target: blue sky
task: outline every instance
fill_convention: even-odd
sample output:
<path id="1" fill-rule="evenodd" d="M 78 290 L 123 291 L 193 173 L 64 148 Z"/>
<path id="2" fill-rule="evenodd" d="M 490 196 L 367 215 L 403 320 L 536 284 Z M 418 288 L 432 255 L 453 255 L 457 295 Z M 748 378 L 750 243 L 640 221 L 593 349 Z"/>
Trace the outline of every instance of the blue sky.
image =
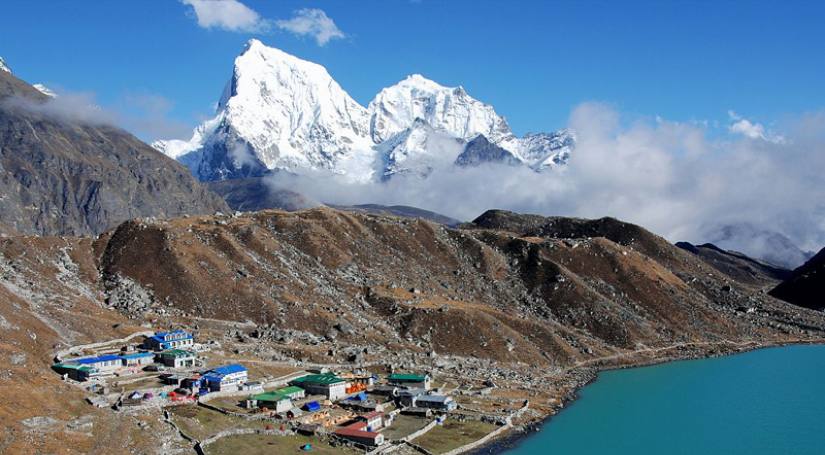
<path id="1" fill-rule="evenodd" d="M 20 77 L 64 90 L 95 93 L 99 104 L 137 115 L 155 116 L 168 124 L 168 128 L 140 130 L 141 137 L 186 131 L 208 115 L 230 75 L 233 58 L 251 36 L 301 57 L 322 64 L 354 98 L 365 105 L 378 90 L 412 73 L 421 73 L 445 85 L 464 85 L 472 96 L 494 105 L 518 133 L 563 128 L 573 107 L 592 100 L 608 103 L 629 116 L 658 116 L 677 121 L 713 121 L 728 124 L 728 109 L 770 126 L 788 115 L 817 110 L 825 106 L 825 2 L 809 1 L 635 1 L 438 1 L 434 0 L 314 1 L 240 1 L 266 21 L 288 20 L 301 8 L 322 9 L 343 34 L 320 46 L 312 36 L 298 35 L 278 27 L 263 31 L 200 27 L 193 8 L 177 0 L 105 1 L 54 1 L 7 0 L 0 16 L 0 54 Z"/>

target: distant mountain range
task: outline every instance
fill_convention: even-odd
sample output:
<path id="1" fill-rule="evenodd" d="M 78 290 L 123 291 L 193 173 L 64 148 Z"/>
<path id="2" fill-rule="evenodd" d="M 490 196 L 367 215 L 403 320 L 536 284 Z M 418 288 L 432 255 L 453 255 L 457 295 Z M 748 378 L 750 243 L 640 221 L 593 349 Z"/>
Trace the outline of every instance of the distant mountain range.
<path id="1" fill-rule="evenodd" d="M 803 264 L 813 256 L 813 252 L 803 250 L 790 239 L 779 232 L 764 228 L 755 226 L 749 223 L 736 223 L 722 226 L 707 233 L 705 237 L 707 241 L 723 249 L 738 251 L 750 256 L 780 267 L 791 270 Z"/>
<path id="2" fill-rule="evenodd" d="M 437 168 L 475 165 L 490 162 L 527 166 L 537 171 L 564 165 L 575 145 L 575 134 L 568 130 L 517 137 L 504 119 L 491 106 L 473 98 L 461 87 L 446 87 L 417 74 L 383 90 L 365 107 L 353 100 L 322 66 L 298 58 L 253 39 L 235 60 L 233 74 L 218 102 L 216 116 L 199 126 L 189 141 L 173 140 L 157 141 L 152 146 L 187 165 L 200 180 L 208 181 L 261 176 L 272 170 L 284 170 L 299 174 L 323 172 L 341 175 L 353 182 L 380 181 L 399 174 L 413 174 L 424 178 Z"/>

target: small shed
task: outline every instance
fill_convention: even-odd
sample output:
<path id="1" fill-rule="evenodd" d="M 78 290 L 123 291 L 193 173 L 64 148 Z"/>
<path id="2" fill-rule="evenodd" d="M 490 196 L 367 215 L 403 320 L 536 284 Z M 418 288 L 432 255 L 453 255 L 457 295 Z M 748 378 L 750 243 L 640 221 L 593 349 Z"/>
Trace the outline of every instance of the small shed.
<path id="1" fill-rule="evenodd" d="M 376 431 L 383 427 L 383 412 L 370 412 L 357 417 L 357 419 L 366 423 L 366 427 L 367 431 Z"/>
<path id="2" fill-rule="evenodd" d="M 349 397 L 347 400 L 353 401 L 357 401 L 362 402 L 367 400 L 367 393 L 362 391 Z"/>
<path id="3" fill-rule="evenodd" d="M 312 412 L 319 411 L 321 408 L 320 404 L 316 401 L 310 401 L 304 405 L 303 409 L 309 412 Z"/>

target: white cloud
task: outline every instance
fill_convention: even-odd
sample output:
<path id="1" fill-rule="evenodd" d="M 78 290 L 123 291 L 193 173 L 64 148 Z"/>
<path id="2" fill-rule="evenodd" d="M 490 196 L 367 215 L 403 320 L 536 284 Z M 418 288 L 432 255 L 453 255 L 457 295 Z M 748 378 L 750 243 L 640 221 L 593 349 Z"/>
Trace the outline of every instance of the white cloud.
<path id="1" fill-rule="evenodd" d="M 143 140 L 150 142 L 159 138 L 172 137 L 182 137 L 191 133 L 192 126 L 172 117 L 173 102 L 161 95 L 147 92 L 138 92 L 123 94 L 111 108 L 116 114 L 116 120 L 117 124 Z"/>
<path id="2" fill-rule="evenodd" d="M 593 218 L 611 216 L 639 224 L 673 241 L 706 242 L 720 227 L 745 223 L 784 234 L 805 250 L 820 250 L 825 244 L 825 180 L 820 175 L 825 166 L 825 113 L 803 115 L 786 125 L 788 141 L 774 142 L 734 136 L 719 138 L 708 127 L 694 123 L 671 122 L 664 119 L 627 123 L 618 112 L 601 104 L 587 103 L 576 108 L 571 115 L 568 127 L 576 129 L 579 140 L 568 167 L 561 172 L 537 173 L 521 167 L 490 165 L 459 169 L 450 167 L 434 170 L 427 179 L 399 176 L 382 183 L 355 185 L 327 175 L 316 178 L 278 177 L 274 184 L 301 192 L 316 200 L 340 204 L 372 203 L 410 205 L 432 210 L 463 220 L 471 220 L 489 208 L 501 208 L 520 212 Z M 753 250 L 746 253 L 757 255 L 763 252 Z"/>
<path id="3" fill-rule="evenodd" d="M 276 21 L 275 23 L 278 28 L 300 36 L 310 36 L 314 38 L 319 46 L 323 46 L 333 39 L 342 38 L 346 36 L 337 26 L 331 18 L 327 16 L 323 10 L 306 8 L 295 11 L 294 16 L 289 19 Z"/>
<path id="4" fill-rule="evenodd" d="M 236 0 L 181 0 L 184 4 L 192 6 L 199 26 L 205 28 L 217 28 L 237 32 L 260 32 L 269 28 L 269 23 L 255 11 Z"/>
<path id="5" fill-rule="evenodd" d="M 731 110 L 728 114 L 732 122 L 728 130 L 732 133 L 742 135 L 751 139 L 756 139 L 774 142 L 782 142 L 785 140 L 782 136 L 766 130 L 762 124 L 752 122 L 749 120 L 740 116 L 735 112 Z"/>
<path id="6" fill-rule="evenodd" d="M 173 103 L 162 96 L 146 92 L 130 93 L 121 96 L 114 103 L 104 106 L 99 104 L 93 92 L 71 92 L 57 88 L 53 96 L 44 101 L 35 101 L 27 98 L 13 97 L 2 100 L 0 107 L 25 110 L 29 113 L 45 117 L 51 120 L 69 124 L 81 124 L 97 126 L 106 125 L 120 127 L 147 142 L 162 137 L 178 137 L 191 132 L 191 126 L 171 117 Z"/>

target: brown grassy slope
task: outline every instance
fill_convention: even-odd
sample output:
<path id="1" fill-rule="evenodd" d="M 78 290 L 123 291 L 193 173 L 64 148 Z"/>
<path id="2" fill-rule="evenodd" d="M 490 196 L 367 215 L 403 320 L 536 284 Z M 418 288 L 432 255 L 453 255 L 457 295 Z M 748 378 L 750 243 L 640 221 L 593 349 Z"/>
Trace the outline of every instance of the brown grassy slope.
<path id="1" fill-rule="evenodd" d="M 323 334 L 344 319 L 359 329 L 353 339 L 384 341 L 408 338 L 421 339 L 440 352 L 526 362 L 568 363 L 587 350 L 603 352 L 639 346 L 736 338 L 759 339 L 794 333 L 822 323 L 819 315 L 782 304 L 730 279 L 696 258 L 639 227 L 608 219 L 595 221 L 554 219 L 544 226 L 532 217 L 529 233 L 486 229 L 451 229 L 423 221 L 343 212 L 322 208 L 293 213 L 266 211 L 239 217 L 198 217 L 156 223 L 128 222 L 118 228 L 107 245 L 103 260 L 104 274 L 130 276 L 154 291 L 158 299 L 188 314 L 220 319 L 249 320 Z M 740 315 L 740 309 L 754 307 L 761 310 Z M 393 330 L 372 329 L 387 323 Z M 406 296 L 396 290 L 416 290 Z"/>
<path id="2" fill-rule="evenodd" d="M 120 314 L 100 308 L 97 266 L 89 239 L 19 237 L 0 241 L 0 364 L 0 453 L 126 453 L 125 441 L 129 434 L 122 432 L 123 422 L 113 420 L 104 411 L 96 410 L 83 402 L 84 394 L 76 388 L 64 383 L 50 369 L 55 349 L 69 345 L 103 340 L 125 335 L 136 330 Z M 70 429 L 66 424 L 83 415 L 91 416 L 93 423 L 92 431 Z M 41 427 L 27 427 L 23 421 L 35 417 L 47 417 L 55 419 L 54 423 Z M 102 440 L 112 443 L 100 445 Z"/>

